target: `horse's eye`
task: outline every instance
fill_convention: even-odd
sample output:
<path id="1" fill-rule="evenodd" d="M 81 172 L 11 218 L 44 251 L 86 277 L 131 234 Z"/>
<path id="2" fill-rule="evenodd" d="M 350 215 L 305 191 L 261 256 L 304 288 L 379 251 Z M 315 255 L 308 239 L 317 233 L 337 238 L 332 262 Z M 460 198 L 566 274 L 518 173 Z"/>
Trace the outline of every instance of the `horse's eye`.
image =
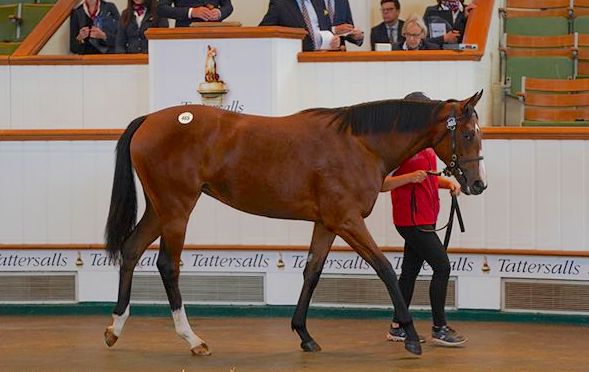
<path id="1" fill-rule="evenodd" d="M 464 140 L 468 141 L 472 141 L 474 137 L 474 131 L 468 131 L 464 133 L 463 132 L 463 136 Z"/>

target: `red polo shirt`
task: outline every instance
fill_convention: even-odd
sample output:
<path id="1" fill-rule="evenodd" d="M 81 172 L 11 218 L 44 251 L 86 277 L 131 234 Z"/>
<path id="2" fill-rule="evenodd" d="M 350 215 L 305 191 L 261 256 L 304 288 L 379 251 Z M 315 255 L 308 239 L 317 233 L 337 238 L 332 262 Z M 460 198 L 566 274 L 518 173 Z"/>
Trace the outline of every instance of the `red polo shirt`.
<path id="1" fill-rule="evenodd" d="M 422 183 L 410 183 L 392 190 L 391 195 L 393 210 L 393 221 L 395 225 L 400 226 L 430 225 L 436 223 L 440 207 L 438 191 L 439 187 L 437 176 L 428 176 Z M 400 167 L 394 172 L 393 176 L 397 176 L 413 172 L 417 170 L 436 171 L 436 156 L 434 150 L 429 148 L 420 152 L 400 165 Z M 415 189 L 415 201 L 416 209 L 413 215 L 413 221 L 411 215 L 411 196 Z"/>

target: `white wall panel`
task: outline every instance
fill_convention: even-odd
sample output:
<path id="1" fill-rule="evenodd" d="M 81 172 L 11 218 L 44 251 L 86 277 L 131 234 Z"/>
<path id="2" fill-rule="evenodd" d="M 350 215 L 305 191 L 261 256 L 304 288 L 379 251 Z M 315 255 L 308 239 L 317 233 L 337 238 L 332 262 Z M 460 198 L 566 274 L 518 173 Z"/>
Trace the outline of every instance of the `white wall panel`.
<path id="1" fill-rule="evenodd" d="M 22 207 L 25 212 L 22 222 L 24 228 L 27 241 L 33 243 L 42 243 L 47 241 L 48 229 L 48 218 L 50 213 L 48 209 L 48 200 L 49 196 L 47 187 L 48 171 L 48 157 L 46 156 L 48 149 L 48 142 L 33 142 L 27 145 L 27 152 L 23 154 L 23 183 L 22 185 L 24 196 Z"/>
<path id="2" fill-rule="evenodd" d="M 11 66 L 11 98 L 12 118 L 11 129 L 46 128 L 84 128 L 84 98 L 82 81 L 83 71 L 83 66 Z M 97 86 L 95 90 L 101 90 Z"/>
<path id="3" fill-rule="evenodd" d="M 489 187 L 482 196 L 461 196 L 460 201 L 467 231 L 462 235 L 455 224 L 451 246 L 482 248 L 530 248 L 574 250 L 586 249 L 587 237 L 586 224 L 589 208 L 585 192 L 589 178 L 585 156 L 588 144 L 583 141 L 537 141 L 525 140 L 513 141 L 484 141 Z M 0 242 L 9 244 L 28 243 L 102 243 L 105 222 L 109 206 L 114 164 L 114 141 L 80 142 L 0 142 L 0 162 L 2 169 L 0 203 Z M 314 224 L 304 221 L 285 221 L 253 216 L 236 211 L 203 194 L 192 216 L 186 238 L 187 244 L 288 245 L 309 245 Z M 379 246 L 401 246 L 402 241 L 392 225 L 390 195 L 381 192 L 371 215 L 366 219 L 369 230 Z M 439 225 L 446 223 L 450 200 L 446 190 L 440 190 L 442 208 L 439 218 Z M 142 195 L 139 190 L 139 217 L 143 211 Z M 335 245 L 345 245 L 341 239 L 337 239 Z"/>
<path id="4" fill-rule="evenodd" d="M 47 142 L 48 151 L 47 158 L 47 181 L 40 184 L 47 188 L 47 208 L 48 212 L 47 216 L 47 243 L 55 243 L 72 242 L 72 207 L 73 183 L 69 182 L 74 176 L 72 166 L 74 159 L 73 155 L 71 151 L 73 143 L 57 141 L 59 142 Z"/>
<path id="5" fill-rule="evenodd" d="M 536 243 L 535 247 L 549 249 L 553 247 L 561 246 L 560 232 L 561 204 L 560 206 L 561 182 L 558 173 L 551 174 L 550 169 L 559 169 L 561 164 L 561 141 L 536 141 L 536 150 L 535 154 L 536 162 L 534 177 L 528 180 L 529 187 L 531 186 L 530 181 L 534 182 L 536 213 L 535 225 L 536 233 Z"/>
<path id="6" fill-rule="evenodd" d="M 458 308 L 463 309 L 488 309 L 499 310 L 501 306 L 501 278 L 495 277 L 480 278 L 474 277 L 459 277 L 457 285 L 457 298 Z"/>
<path id="7" fill-rule="evenodd" d="M 485 232 L 485 238 L 484 247 L 508 247 L 510 244 L 509 238 L 511 229 L 511 224 L 510 203 L 511 195 L 509 174 L 510 164 L 510 141 L 495 140 L 484 142 L 483 153 L 485 157 L 484 161 L 486 166 L 488 187 L 482 197 L 484 200 L 485 224 L 484 228 Z"/>
<path id="8" fill-rule="evenodd" d="M 561 246 L 567 250 L 584 250 L 586 247 L 585 235 L 578 232 L 580 226 L 586 226 L 585 212 L 586 196 L 587 189 L 583 183 L 585 177 L 586 151 L 585 141 L 569 141 L 565 142 L 561 142 L 561 160 L 559 165 L 560 171 L 546 172 L 545 176 L 552 174 L 560 179 L 561 190 L 558 194 L 560 199 L 559 202 L 561 211 L 559 221 L 561 236 Z"/>
<path id="9" fill-rule="evenodd" d="M 11 118 L 10 120 L 11 113 L 10 76 L 10 67 L 7 65 L 0 65 L 0 129 L 10 129 Z"/>
<path id="10" fill-rule="evenodd" d="M 23 207 L 24 200 L 27 196 L 23 187 L 24 173 L 24 159 L 23 154 L 26 144 L 21 142 L 0 142 L 0 162 L 1 166 L 0 187 L 0 221 L 0 243 L 15 244 L 21 244 L 24 234 L 24 225 L 25 211 Z M 34 210 L 26 213 L 33 213 Z"/>
<path id="11" fill-rule="evenodd" d="M 83 128 L 125 128 L 134 118 L 149 113 L 149 94 L 148 65 L 117 65 L 95 66 L 83 66 L 84 117 Z"/>
<path id="12" fill-rule="evenodd" d="M 512 141 L 510 144 L 510 152 L 509 154 L 510 164 L 509 168 L 504 170 L 488 168 L 488 181 L 491 186 L 493 182 L 492 173 L 509 172 L 509 189 L 502 194 L 497 195 L 499 201 L 501 197 L 509 198 L 510 202 L 510 206 L 507 211 L 509 214 L 511 223 L 510 240 L 510 247 L 519 248 L 532 248 L 536 246 L 535 232 L 536 224 L 535 184 L 534 182 L 536 171 L 535 162 L 535 142 L 530 140 L 524 141 Z M 489 157 L 494 155 L 489 154 Z"/>

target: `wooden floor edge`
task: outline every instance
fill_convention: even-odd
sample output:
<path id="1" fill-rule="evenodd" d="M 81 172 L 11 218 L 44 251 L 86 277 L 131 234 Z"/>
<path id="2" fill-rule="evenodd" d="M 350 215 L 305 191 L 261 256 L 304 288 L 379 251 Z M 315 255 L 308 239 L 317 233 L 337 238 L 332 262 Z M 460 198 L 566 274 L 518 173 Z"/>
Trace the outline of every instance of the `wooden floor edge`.
<path id="1" fill-rule="evenodd" d="M 554 250 L 510 248 L 474 248 L 450 247 L 447 253 L 454 254 L 500 255 L 569 257 L 589 257 L 589 251 L 571 250 Z M 188 250 L 219 251 L 259 251 L 304 252 L 308 251 L 308 246 L 296 245 L 200 245 L 188 244 L 183 249 Z M 74 250 L 78 251 L 91 250 L 101 250 L 105 247 L 100 244 L 0 244 L 0 252 L 4 251 L 33 250 Z M 379 249 L 384 252 L 403 252 L 403 247 L 388 246 L 384 246 Z M 345 246 L 333 246 L 331 252 L 353 252 L 352 248 Z M 159 245 L 152 245 L 148 249 L 155 250 L 159 249 Z"/>

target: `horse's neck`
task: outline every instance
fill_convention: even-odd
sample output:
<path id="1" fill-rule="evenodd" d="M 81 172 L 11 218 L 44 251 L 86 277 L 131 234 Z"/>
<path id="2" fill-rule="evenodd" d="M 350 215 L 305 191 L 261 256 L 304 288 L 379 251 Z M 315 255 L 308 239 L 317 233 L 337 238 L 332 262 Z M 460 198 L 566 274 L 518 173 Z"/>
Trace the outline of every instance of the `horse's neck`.
<path id="1" fill-rule="evenodd" d="M 373 151 L 379 155 L 382 160 L 383 166 L 383 174 L 388 174 L 398 167 L 403 162 L 424 149 L 432 146 L 431 139 L 428 133 L 429 129 L 424 131 L 413 133 L 406 133 L 400 134 L 395 132 L 384 134 L 384 138 L 369 140 L 368 145 Z"/>

